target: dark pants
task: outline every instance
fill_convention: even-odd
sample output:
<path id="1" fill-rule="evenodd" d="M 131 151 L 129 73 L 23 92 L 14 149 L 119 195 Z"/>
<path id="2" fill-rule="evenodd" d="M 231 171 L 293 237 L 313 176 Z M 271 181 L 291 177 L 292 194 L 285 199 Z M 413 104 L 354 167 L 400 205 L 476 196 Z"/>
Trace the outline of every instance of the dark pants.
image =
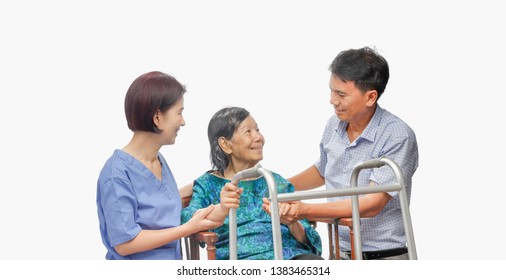
<path id="1" fill-rule="evenodd" d="M 314 254 L 301 254 L 296 256 L 295 256 L 290 259 L 292 260 L 325 260 L 322 257 Z"/>

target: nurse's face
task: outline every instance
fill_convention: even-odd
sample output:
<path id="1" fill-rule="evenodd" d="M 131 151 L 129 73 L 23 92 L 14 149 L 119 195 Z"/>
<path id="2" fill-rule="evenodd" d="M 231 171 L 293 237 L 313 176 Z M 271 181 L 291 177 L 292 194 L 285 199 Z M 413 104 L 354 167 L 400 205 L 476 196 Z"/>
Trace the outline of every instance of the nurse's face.
<path id="1" fill-rule="evenodd" d="M 175 139 L 177 136 L 177 132 L 179 131 L 180 127 L 185 125 L 185 122 L 182 113 L 184 109 L 184 99 L 182 96 L 172 107 L 163 113 L 158 112 L 156 118 L 158 117 L 157 121 L 158 121 L 157 127 L 162 130 L 161 134 L 163 137 L 163 144 L 170 145 L 175 143 Z"/>

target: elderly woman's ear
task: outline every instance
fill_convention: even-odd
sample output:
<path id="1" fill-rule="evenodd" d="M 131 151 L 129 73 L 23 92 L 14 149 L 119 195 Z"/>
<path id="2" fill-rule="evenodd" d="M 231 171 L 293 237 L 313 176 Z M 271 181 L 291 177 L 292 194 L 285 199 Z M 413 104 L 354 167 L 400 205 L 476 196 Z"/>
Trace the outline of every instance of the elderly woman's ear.
<path id="1" fill-rule="evenodd" d="M 220 137 L 218 140 L 218 144 L 225 154 L 230 155 L 232 152 L 231 148 L 229 146 L 228 140 L 224 137 Z"/>

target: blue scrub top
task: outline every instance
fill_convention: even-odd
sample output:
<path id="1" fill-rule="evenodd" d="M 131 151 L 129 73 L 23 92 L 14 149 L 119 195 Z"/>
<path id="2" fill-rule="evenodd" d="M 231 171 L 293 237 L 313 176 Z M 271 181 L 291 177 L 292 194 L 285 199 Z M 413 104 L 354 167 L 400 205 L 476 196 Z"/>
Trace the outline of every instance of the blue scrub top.
<path id="1" fill-rule="evenodd" d="M 132 240 L 142 229 L 153 230 L 176 227 L 180 225 L 180 216 L 182 208 L 180 195 L 173 175 L 163 156 L 159 152 L 158 157 L 162 165 L 162 177 L 161 181 L 146 167 L 139 161 L 124 151 L 117 149 L 105 164 L 100 174 L 97 185 L 97 207 L 101 237 L 103 242 L 107 249 L 106 259 L 117 259 L 121 260 L 134 259 L 154 259 L 158 260 L 167 259 L 181 259 L 180 244 L 179 239 L 153 250 L 133 254 L 123 257 L 115 251 L 114 246 Z"/>

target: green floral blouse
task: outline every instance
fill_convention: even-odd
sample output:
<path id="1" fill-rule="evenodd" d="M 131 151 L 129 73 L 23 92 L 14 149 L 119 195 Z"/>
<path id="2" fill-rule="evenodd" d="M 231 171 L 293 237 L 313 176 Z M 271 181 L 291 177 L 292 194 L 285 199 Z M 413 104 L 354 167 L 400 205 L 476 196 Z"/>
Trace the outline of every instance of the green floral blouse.
<path id="1" fill-rule="evenodd" d="M 268 185 L 264 178 L 260 177 L 256 179 L 241 181 L 238 186 L 244 189 L 241 198 L 240 206 L 237 212 L 237 255 L 238 259 L 263 260 L 274 259 L 271 217 L 262 209 L 262 197 L 269 197 Z M 219 177 L 209 172 L 196 179 L 194 183 L 192 199 L 189 206 L 182 210 L 182 223 L 186 223 L 198 209 L 204 208 L 212 204 L 220 204 L 220 192 L 222 188 L 229 180 Z M 300 221 L 304 227 L 309 244 L 304 244 L 297 241 L 290 232 L 288 226 L 281 224 L 282 251 L 284 259 L 290 259 L 301 254 L 312 254 L 321 255 L 321 240 L 316 230 L 312 228 L 308 221 L 305 219 Z M 219 239 L 216 245 L 216 259 L 229 259 L 229 218 L 227 217 L 223 225 L 213 230 L 218 234 Z M 277 185 L 278 193 L 294 192 L 294 188 L 291 183 L 276 173 L 272 172 Z"/>

